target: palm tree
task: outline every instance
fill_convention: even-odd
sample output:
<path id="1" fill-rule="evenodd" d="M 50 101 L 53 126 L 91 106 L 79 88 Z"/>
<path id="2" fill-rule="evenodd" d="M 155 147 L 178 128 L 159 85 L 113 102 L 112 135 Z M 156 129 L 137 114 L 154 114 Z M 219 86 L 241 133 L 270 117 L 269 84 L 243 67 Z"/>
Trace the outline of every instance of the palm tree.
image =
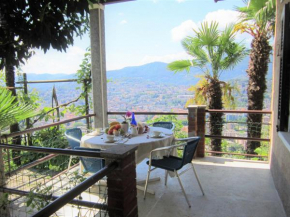
<path id="1" fill-rule="evenodd" d="M 237 31 L 245 32 L 253 36 L 251 44 L 251 49 L 249 65 L 247 71 L 249 78 L 247 91 L 248 97 L 248 110 L 262 110 L 263 108 L 264 94 L 266 90 L 266 76 L 268 69 L 269 56 L 272 48 L 269 43 L 269 39 L 273 36 L 275 21 L 275 0 L 244 0 L 247 6 L 243 7 L 237 7 L 237 11 L 241 12 L 240 21 L 235 27 Z M 248 114 L 247 121 L 247 136 L 250 138 L 261 138 L 261 132 L 262 114 Z M 254 154 L 254 150 L 260 146 L 260 142 L 252 141 L 248 141 L 247 146 L 247 153 Z"/>
<path id="2" fill-rule="evenodd" d="M 169 70 L 176 72 L 180 72 L 186 70 L 188 73 L 191 67 L 200 69 L 203 73 L 199 82 L 193 89 L 195 90 L 195 97 L 191 100 L 197 102 L 201 99 L 208 103 L 208 109 L 223 109 L 223 96 L 231 92 L 231 87 L 225 82 L 219 80 L 220 75 L 224 70 L 231 69 L 247 55 L 247 51 L 244 46 L 234 41 L 235 37 L 234 29 L 234 25 L 229 25 L 222 31 L 218 31 L 218 22 L 212 22 L 209 24 L 205 21 L 198 30 L 194 30 L 196 36 L 185 38 L 182 42 L 183 47 L 190 56 L 192 56 L 192 60 L 180 60 L 172 62 L 168 66 Z M 210 113 L 210 131 L 211 135 L 222 135 L 223 114 L 219 113 Z M 213 139 L 211 142 L 211 147 L 213 151 L 221 151 L 221 139 Z"/>
<path id="3" fill-rule="evenodd" d="M 1 136 L 1 132 L 2 130 L 10 125 L 18 122 L 25 119 L 36 115 L 32 106 L 28 104 L 21 104 L 16 101 L 15 100 L 16 97 L 12 95 L 12 92 L 4 88 L 0 87 L 0 138 Z M 4 186 L 5 184 L 5 174 L 3 158 L 2 153 L 2 149 L 0 149 L 0 186 Z M 1 193 L 0 194 L 0 198 L 1 202 L 0 207 L 0 216 L 9 216 L 9 211 L 5 204 L 2 203 L 5 202 L 4 196 L 5 198 L 5 194 Z"/>

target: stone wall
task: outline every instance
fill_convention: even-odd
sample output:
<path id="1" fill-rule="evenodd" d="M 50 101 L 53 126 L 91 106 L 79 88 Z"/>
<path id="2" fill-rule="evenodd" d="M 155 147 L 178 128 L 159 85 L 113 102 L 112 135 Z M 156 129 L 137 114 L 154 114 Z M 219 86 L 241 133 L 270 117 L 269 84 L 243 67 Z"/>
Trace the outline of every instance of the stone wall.
<path id="1" fill-rule="evenodd" d="M 270 163 L 271 167 L 271 171 L 276 188 L 281 199 L 287 216 L 290 217 L 290 133 L 277 133 L 276 129 L 277 121 L 278 100 L 279 88 L 279 80 L 280 58 L 280 53 L 279 51 L 281 43 L 281 16 L 283 11 L 284 5 L 290 1 L 290 0 L 285 0 L 283 1 L 277 0 L 277 13 L 276 26 L 275 41 L 273 53 L 273 58 L 274 62 L 273 67 L 273 78 L 272 101 L 272 132 L 271 139 L 272 143 L 271 145 L 272 149 Z M 289 136 L 289 140 L 287 142 L 287 136 Z"/>

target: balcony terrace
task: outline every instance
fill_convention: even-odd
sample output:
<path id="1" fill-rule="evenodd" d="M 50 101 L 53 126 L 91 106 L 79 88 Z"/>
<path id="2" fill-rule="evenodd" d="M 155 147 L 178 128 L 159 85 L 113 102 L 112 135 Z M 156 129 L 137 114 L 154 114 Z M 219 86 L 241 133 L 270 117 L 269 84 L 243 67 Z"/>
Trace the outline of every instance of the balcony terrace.
<path id="1" fill-rule="evenodd" d="M 192 216 L 205 217 L 286 217 L 282 204 L 274 185 L 268 162 L 262 162 L 215 157 L 199 158 L 194 160 L 195 167 L 204 190 L 205 196 L 202 195 L 193 173 L 191 170 L 185 173 L 181 178 L 192 206 L 189 209 L 176 178 L 169 178 L 166 188 L 164 184 L 164 170 L 154 170 L 152 177 L 161 176 L 161 182 L 156 182 L 149 185 L 149 188 L 155 191 L 155 195 L 147 194 L 146 198 L 144 201 L 142 191 L 138 191 L 138 208 L 140 217 L 150 217 L 148 216 L 160 217 Z M 143 161 L 137 168 L 137 179 L 144 179 L 146 175 L 147 165 Z"/>
<path id="2" fill-rule="evenodd" d="M 205 128 L 206 123 L 205 114 L 205 108 L 190 108 L 188 113 L 180 115 L 187 115 L 188 123 L 188 136 L 201 136 L 200 142 L 194 162 L 206 195 L 201 194 L 193 174 L 189 171 L 182 176 L 183 183 L 188 194 L 192 207 L 189 209 L 176 179 L 169 179 L 167 188 L 164 184 L 164 172 L 158 169 L 152 173 L 152 177 L 161 176 L 161 182 L 150 184 L 149 188 L 155 191 L 156 195 L 148 195 L 145 201 L 143 197 L 143 192 L 136 189 L 136 174 L 138 179 L 144 179 L 147 171 L 147 165 L 143 162 L 137 166 L 137 173 L 135 173 L 135 146 L 121 152 L 99 152 L 70 150 L 66 149 L 16 145 L 1 134 L 0 147 L 0 160 L 5 160 L 6 168 L 0 168 L 0 190 L 2 207 L 9 207 L 10 214 L 1 216 L 22 216 L 14 212 L 24 208 L 24 216 L 30 216 L 31 212 L 27 208 L 23 198 L 32 195 L 34 201 L 37 196 L 51 203 L 43 205 L 42 210 L 33 210 L 34 216 L 75 216 L 74 211 L 66 211 L 67 204 L 82 206 L 94 209 L 92 214 L 81 214 L 87 216 L 103 216 L 102 211 L 112 217 L 123 216 L 163 216 L 236 217 L 290 217 L 290 172 L 289 168 L 290 162 L 290 141 L 289 131 L 273 130 L 277 125 L 279 90 L 280 61 L 281 37 L 282 28 L 280 19 L 285 4 L 290 2 L 290 0 L 277 1 L 277 11 L 276 32 L 274 52 L 273 89 L 271 115 L 272 130 L 270 129 L 270 139 L 235 137 L 231 135 L 222 136 L 212 135 L 206 135 Z M 35 180 L 50 180 L 37 183 L 43 186 L 52 181 L 51 178 L 59 179 L 61 185 L 55 185 L 54 192 L 48 195 L 31 193 L 31 191 L 35 186 L 30 184 L 32 180 L 26 180 L 20 175 L 19 179 L 15 179 L 15 185 L 9 185 L 10 178 L 27 170 L 35 172 L 32 168 L 53 158 L 52 154 L 69 156 L 71 155 L 98 158 L 104 158 L 108 164 L 105 168 L 79 183 L 66 189 L 61 187 L 67 184 L 68 180 L 55 175 L 49 174 L 49 169 L 40 177 L 32 175 Z M 107 102 L 104 24 L 104 13 L 102 5 L 95 5 L 90 9 L 92 40 L 92 56 L 93 114 L 81 118 L 94 117 L 94 127 L 107 127 L 109 113 L 107 107 Z M 206 153 L 221 154 L 207 151 L 205 147 L 205 138 L 250 140 L 257 141 L 271 142 L 271 151 L 269 156 L 257 156 L 261 159 L 267 158 L 270 163 L 258 161 L 238 160 L 206 156 Z M 107 199 L 95 201 L 95 197 L 80 199 L 79 195 L 84 193 L 87 189 L 93 187 L 103 176 L 107 176 Z M 12 165 L 11 149 L 24 152 L 34 151 L 42 154 L 42 158 L 19 166 Z M 24 132 L 12 133 L 9 138 L 33 132 L 45 128 L 43 126 L 37 129 L 30 129 Z M 61 121 L 52 125 L 68 123 L 70 121 Z M 59 195 L 57 191 L 60 187 L 63 191 Z M 282 115 L 281 120 L 290 118 Z M 64 170 L 60 173 L 64 174 L 69 171 Z M 6 154 L 6 158 L 2 158 L 2 154 Z M 19 186 L 28 188 L 22 190 Z M 210 111 L 214 112 L 225 112 L 223 111 Z M 2 193 L 8 193 L 7 197 Z M 253 157 L 248 155 L 243 156 Z"/>

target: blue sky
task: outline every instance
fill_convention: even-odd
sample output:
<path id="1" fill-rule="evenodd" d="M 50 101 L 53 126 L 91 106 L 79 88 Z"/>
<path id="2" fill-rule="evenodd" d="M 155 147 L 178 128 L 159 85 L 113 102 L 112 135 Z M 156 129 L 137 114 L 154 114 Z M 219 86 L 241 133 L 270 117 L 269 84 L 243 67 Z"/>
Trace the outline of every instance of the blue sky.
<path id="1" fill-rule="evenodd" d="M 237 20 L 238 14 L 234 9 L 235 6 L 243 6 L 243 0 L 224 0 L 214 4 L 214 0 L 138 0 L 136 1 L 114 4 L 105 6 L 106 50 L 107 70 L 111 70 L 123 68 L 129 66 L 135 66 L 157 61 L 166 62 L 170 62 L 179 59 L 184 59 L 188 58 L 181 45 L 181 40 L 188 35 L 193 35 L 192 28 L 198 28 L 201 22 L 205 20 L 209 21 L 214 20 L 220 22 L 220 29 L 224 28 L 226 24 Z M 45 54 L 40 50 L 36 50 L 36 54 L 22 67 L 22 71 L 28 73 L 62 73 L 71 74 L 75 73 L 83 58 L 86 48 L 90 46 L 89 36 L 85 35 L 81 39 L 76 37 L 74 45 L 69 48 L 65 54 L 54 50 L 50 50 Z M 251 37 L 245 34 L 242 35 L 238 34 L 236 39 L 239 41 L 243 40 L 245 44 L 250 45 Z"/>

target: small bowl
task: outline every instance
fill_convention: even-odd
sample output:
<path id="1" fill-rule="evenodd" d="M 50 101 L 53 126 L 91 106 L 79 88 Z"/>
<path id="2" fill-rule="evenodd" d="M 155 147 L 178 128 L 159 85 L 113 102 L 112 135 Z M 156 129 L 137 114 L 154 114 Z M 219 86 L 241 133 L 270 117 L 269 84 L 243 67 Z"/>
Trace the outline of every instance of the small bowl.
<path id="1" fill-rule="evenodd" d="M 115 139 L 114 135 L 108 135 L 107 133 L 107 140 L 110 141 L 114 141 L 114 137 Z"/>

